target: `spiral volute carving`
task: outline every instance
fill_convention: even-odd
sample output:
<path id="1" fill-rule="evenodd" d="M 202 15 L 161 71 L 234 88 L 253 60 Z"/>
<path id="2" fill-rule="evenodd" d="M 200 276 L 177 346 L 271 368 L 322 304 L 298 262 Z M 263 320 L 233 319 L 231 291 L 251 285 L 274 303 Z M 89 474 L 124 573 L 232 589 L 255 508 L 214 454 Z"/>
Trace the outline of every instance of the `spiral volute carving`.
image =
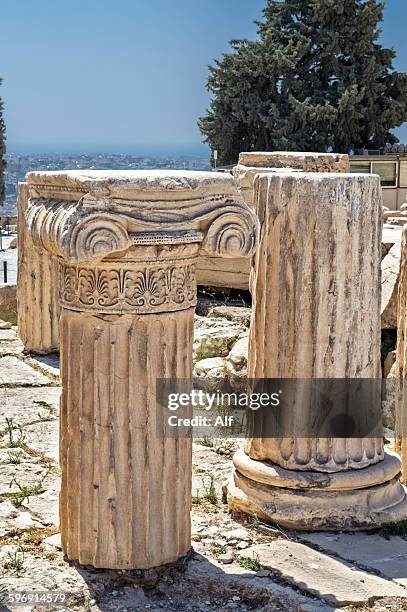
<path id="1" fill-rule="evenodd" d="M 237 212 L 227 212 L 219 215 L 213 220 L 208 229 L 202 247 L 205 252 L 211 255 L 234 258 L 239 257 L 250 257 L 254 252 L 257 244 L 258 228 L 258 220 L 252 211 L 243 208 Z"/>

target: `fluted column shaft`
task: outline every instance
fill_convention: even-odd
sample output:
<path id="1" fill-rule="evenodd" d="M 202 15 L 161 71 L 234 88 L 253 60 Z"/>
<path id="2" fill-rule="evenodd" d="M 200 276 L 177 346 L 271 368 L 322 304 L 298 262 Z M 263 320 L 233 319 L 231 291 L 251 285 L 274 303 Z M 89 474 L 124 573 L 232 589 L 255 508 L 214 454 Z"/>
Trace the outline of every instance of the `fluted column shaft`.
<path id="1" fill-rule="evenodd" d="M 251 276 L 253 303 L 248 356 L 248 376 L 250 380 L 261 379 L 380 379 L 380 249 L 382 214 L 380 184 L 376 176 L 327 173 L 277 172 L 259 175 L 255 178 L 255 206 L 260 224 L 260 243 L 255 257 Z M 395 454 L 384 453 L 382 437 L 346 438 L 313 436 L 310 424 L 318 422 L 325 405 L 304 387 L 293 382 L 290 401 L 283 404 L 283 432 L 280 438 L 267 436 L 267 412 L 250 414 L 244 452 L 239 450 L 234 457 L 235 472 L 228 486 L 228 502 L 232 509 L 250 513 L 283 526 L 299 529 L 334 530 L 369 528 L 407 517 L 407 495 L 399 480 L 400 460 Z M 371 393 L 371 408 L 375 415 L 380 414 L 380 391 Z M 308 437 L 301 437 L 297 432 L 308 430 Z"/>
<path id="2" fill-rule="evenodd" d="M 72 286 L 72 267 L 61 266 L 65 289 L 69 283 L 72 306 L 77 307 L 80 299 L 73 300 L 73 294 L 94 303 L 81 312 L 63 308 L 61 318 L 61 370 L 63 390 L 61 401 L 60 456 L 62 475 L 60 514 L 63 549 L 69 558 L 97 567 L 124 568 L 149 568 L 173 561 L 186 554 L 190 548 L 191 438 L 159 438 L 157 432 L 156 380 L 160 378 L 192 378 L 192 347 L 194 308 L 193 262 L 187 267 L 190 274 L 189 299 L 181 283 L 178 287 L 181 310 L 170 312 L 154 312 L 160 299 L 172 297 L 162 292 L 162 278 L 151 262 L 121 262 L 109 267 L 109 274 L 102 268 L 75 269 L 76 287 Z M 117 307 L 110 307 L 114 314 L 98 313 L 92 309 L 109 310 L 108 304 L 117 299 L 116 273 L 120 268 L 133 277 L 133 286 L 129 279 L 124 290 L 136 308 L 145 308 L 145 314 L 116 314 Z M 173 271 L 163 260 L 160 270 Z M 85 284 L 99 275 L 99 284 Z"/>
<path id="3" fill-rule="evenodd" d="M 254 314 L 250 331 L 248 371 L 249 378 L 294 378 L 298 379 L 351 378 L 380 379 L 380 280 L 381 198 L 376 177 L 359 177 L 343 174 L 317 174 L 301 176 L 265 176 L 258 179 L 256 209 L 261 225 L 261 240 L 254 264 L 252 287 Z M 249 437 L 246 442 L 246 453 L 254 459 L 270 460 L 287 469 L 335 471 L 364 467 L 384 459 L 382 438 L 347 439 L 307 438 L 262 439 Z M 291 407 L 292 428 L 304 421 L 310 422 L 316 416 L 313 402 L 298 398 Z"/>
<path id="4" fill-rule="evenodd" d="M 26 213 L 28 202 L 28 184 L 22 181 L 19 185 L 18 200 L 18 273 L 17 288 L 18 310 L 18 322 L 19 334 L 26 350 L 34 353 L 43 354 L 51 353 L 59 350 L 59 320 L 60 308 L 58 298 L 58 262 L 56 257 L 45 249 L 34 244 L 28 228 Z"/>

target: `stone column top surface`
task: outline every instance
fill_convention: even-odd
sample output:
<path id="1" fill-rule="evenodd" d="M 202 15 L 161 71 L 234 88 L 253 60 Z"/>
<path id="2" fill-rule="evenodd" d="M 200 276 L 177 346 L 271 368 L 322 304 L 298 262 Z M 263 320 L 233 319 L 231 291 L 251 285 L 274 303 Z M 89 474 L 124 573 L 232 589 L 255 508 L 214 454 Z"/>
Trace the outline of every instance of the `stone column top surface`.
<path id="1" fill-rule="evenodd" d="M 252 255 L 256 245 L 259 225 L 256 217 L 240 196 L 231 175 L 225 173 L 158 170 L 117 171 L 81 170 L 60 172 L 32 172 L 27 175 L 28 188 L 30 197 L 27 212 L 27 220 L 35 243 L 71 263 L 95 263 L 110 255 L 123 254 L 134 245 L 144 245 L 198 243 L 202 254 L 226 257 L 248 257 Z"/>
<path id="2" fill-rule="evenodd" d="M 258 173 L 255 178 L 255 182 L 261 182 L 265 183 L 279 180 L 290 181 L 293 183 L 302 185 L 307 184 L 315 184 L 316 186 L 329 183 L 341 185 L 351 184 L 357 182 L 363 182 L 380 185 L 380 176 L 372 174 L 335 172 L 325 173 L 301 172 L 297 172 L 287 168 L 271 168 L 266 172 Z M 331 203 L 336 205 L 336 202 Z"/>
<path id="3" fill-rule="evenodd" d="M 349 172 L 349 156 L 346 154 L 328 153 L 308 152 L 286 152 L 282 151 L 262 152 L 254 151 L 252 152 L 241 152 L 239 155 L 239 164 L 250 167 L 289 167 L 293 169 L 316 172 Z"/>
<path id="4" fill-rule="evenodd" d="M 229 196 L 240 199 L 238 192 L 231 175 L 227 173 L 204 171 L 165 170 L 68 170 L 66 171 L 35 171 L 27 173 L 27 181 L 31 198 L 56 198 L 70 200 L 80 199 L 85 194 L 92 194 L 127 200 L 164 200 L 183 199 L 187 195 L 200 197 L 203 193 Z"/>

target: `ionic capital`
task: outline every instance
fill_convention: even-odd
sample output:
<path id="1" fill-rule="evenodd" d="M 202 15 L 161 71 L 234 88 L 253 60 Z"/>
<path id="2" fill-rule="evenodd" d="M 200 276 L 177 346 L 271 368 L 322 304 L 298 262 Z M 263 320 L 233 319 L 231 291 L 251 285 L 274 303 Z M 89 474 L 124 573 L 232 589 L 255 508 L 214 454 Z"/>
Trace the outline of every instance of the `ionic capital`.
<path id="1" fill-rule="evenodd" d="M 192 250 L 195 256 L 199 253 L 227 257 L 250 257 L 254 252 L 258 236 L 258 222 L 256 216 L 241 199 L 230 175 L 206 172 L 155 171 L 93 172 L 60 173 L 46 172 L 28 174 L 29 199 L 27 220 L 35 243 L 60 257 L 70 264 L 95 264 L 107 258 L 126 256 L 136 248 L 139 257 L 143 258 L 143 248 L 147 261 L 158 256 L 151 247 L 163 249 L 163 245 L 171 245 L 179 252 L 180 245 L 196 245 Z"/>

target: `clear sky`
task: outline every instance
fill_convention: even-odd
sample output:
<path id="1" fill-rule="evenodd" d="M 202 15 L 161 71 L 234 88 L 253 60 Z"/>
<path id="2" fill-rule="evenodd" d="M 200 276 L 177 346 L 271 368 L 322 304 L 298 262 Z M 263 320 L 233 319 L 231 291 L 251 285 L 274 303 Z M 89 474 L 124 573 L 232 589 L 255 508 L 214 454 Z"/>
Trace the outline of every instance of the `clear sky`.
<path id="1" fill-rule="evenodd" d="M 0 92 L 4 101 L 9 151 L 29 152 L 56 151 L 87 152 L 126 152 L 138 154 L 188 153 L 207 154 L 195 121 L 205 112 L 209 99 L 205 86 L 208 64 L 227 50 L 229 39 L 243 37 L 254 38 L 256 30 L 253 20 L 260 18 L 264 0 L 1 0 L 0 72 L 3 82 Z M 394 46 L 398 54 L 396 68 L 407 71 L 407 0 L 387 0 L 382 40 L 386 46 Z M 397 132 L 402 141 L 407 142 L 407 123 Z"/>

